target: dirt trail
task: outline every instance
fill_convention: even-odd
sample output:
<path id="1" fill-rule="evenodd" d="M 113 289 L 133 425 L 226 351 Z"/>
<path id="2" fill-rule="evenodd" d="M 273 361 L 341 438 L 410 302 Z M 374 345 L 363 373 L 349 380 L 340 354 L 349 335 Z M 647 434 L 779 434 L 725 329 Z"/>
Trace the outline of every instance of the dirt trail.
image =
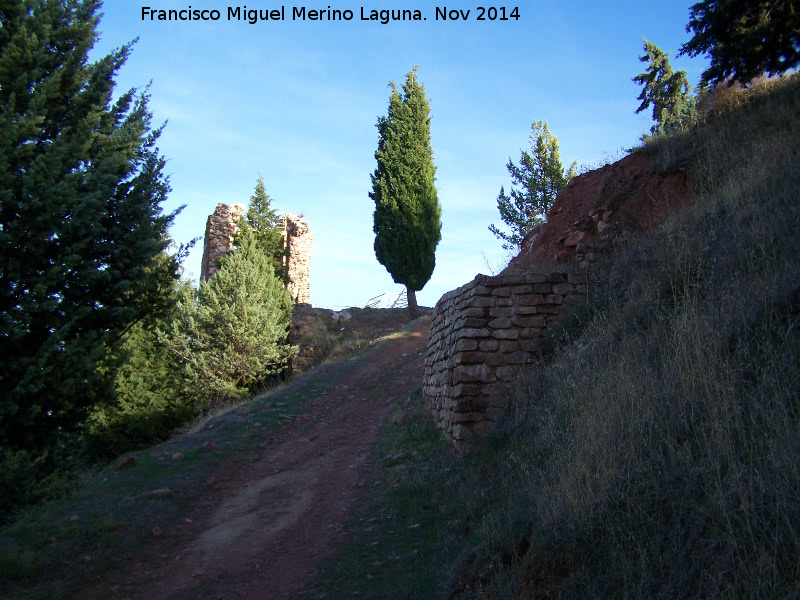
<path id="1" fill-rule="evenodd" d="M 157 539 L 146 557 L 129 557 L 128 564 L 86 593 L 89 598 L 128 598 L 132 600 L 233 599 L 264 600 L 291 598 L 310 580 L 320 559 L 335 552 L 342 524 L 351 517 L 355 500 L 365 492 L 363 479 L 375 438 L 391 406 L 421 384 L 422 361 L 431 319 L 417 320 L 410 336 L 387 338 L 354 364 L 340 363 L 322 366 L 310 376 L 335 378 L 338 369 L 351 369 L 351 373 L 332 391 L 313 400 L 297 418 L 272 434 L 262 450 L 252 454 L 244 467 L 232 459 L 218 466 L 213 493 L 203 495 L 191 509 L 191 524 L 170 535 Z"/>

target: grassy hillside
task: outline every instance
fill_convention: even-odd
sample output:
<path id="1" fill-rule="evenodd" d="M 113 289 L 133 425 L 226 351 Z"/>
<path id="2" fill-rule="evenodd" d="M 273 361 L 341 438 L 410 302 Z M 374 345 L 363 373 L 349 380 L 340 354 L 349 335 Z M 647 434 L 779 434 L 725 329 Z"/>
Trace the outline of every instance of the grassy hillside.
<path id="1" fill-rule="evenodd" d="M 656 153 L 660 169 L 691 169 L 701 200 L 657 232 L 613 257 L 596 272 L 581 335 L 565 343 L 550 364 L 531 371 L 519 387 L 487 458 L 488 485 L 502 491 L 495 509 L 482 517 L 491 533 L 464 561 L 451 591 L 458 598 L 564 597 L 569 598 L 786 598 L 800 595 L 800 79 L 798 75 L 734 97 L 699 129 L 647 145 L 639 151 Z"/>
<path id="2" fill-rule="evenodd" d="M 407 599 L 624 598 L 795 598 L 800 596 L 800 75 L 728 98 L 702 126 L 674 137 L 656 140 L 636 151 L 654 153 L 658 170 L 690 170 L 700 200 L 650 235 L 631 244 L 594 269 L 586 305 L 548 363 L 534 367 L 517 384 L 504 417 L 481 454 L 461 460 L 441 438 L 422 405 L 421 389 L 408 389 L 408 399 L 396 407 L 374 451 L 367 494 L 354 519 L 343 528 L 341 553 L 326 562 L 301 597 Z M 189 505 L 178 484 L 188 477 L 204 482 L 206 461 L 197 437 L 176 438 L 154 455 L 143 451 L 138 469 L 119 472 L 109 468 L 93 477 L 77 497 L 32 510 L 0 531 L 0 597 L 73 597 L 81 578 L 96 577 L 142 542 L 137 538 L 156 499 L 141 493 L 168 484 L 178 490 L 168 502 Z M 232 413 L 226 428 L 218 427 L 212 440 L 221 453 L 250 449 L 251 424 L 238 422 Z M 317 388 L 289 400 L 279 394 L 258 400 L 272 420 L 258 424 L 265 436 L 278 422 L 278 412 L 299 412 Z M 158 460 L 186 444 L 186 460 L 170 465 L 169 482 Z M 227 451 L 226 441 L 239 440 Z"/>
<path id="3" fill-rule="evenodd" d="M 383 488 L 350 526 L 351 542 L 311 589 L 327 598 L 447 598 L 451 599 L 584 598 L 795 598 L 800 594 L 800 76 L 730 97 L 696 130 L 653 141 L 636 151 L 654 153 L 658 170 L 690 169 L 700 200 L 645 239 L 640 239 L 595 268 L 586 307 L 550 362 L 531 369 L 517 385 L 504 418 L 482 455 L 459 461 L 445 450 L 416 393 L 402 414 L 414 416 L 401 428 L 389 427 L 379 450 L 374 484 Z"/>

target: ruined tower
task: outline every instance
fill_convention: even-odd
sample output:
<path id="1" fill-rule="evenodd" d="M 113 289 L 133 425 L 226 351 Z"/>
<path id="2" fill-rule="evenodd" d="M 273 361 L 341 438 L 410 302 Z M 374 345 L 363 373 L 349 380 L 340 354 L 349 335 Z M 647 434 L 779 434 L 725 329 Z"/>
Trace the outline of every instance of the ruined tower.
<path id="1" fill-rule="evenodd" d="M 288 257 L 284 258 L 286 262 L 289 281 L 287 288 L 295 304 L 305 303 L 310 305 L 310 272 L 312 233 L 309 224 L 299 216 L 291 214 L 283 214 L 281 224 L 284 247 L 289 247 Z M 216 272 L 215 260 L 231 250 L 236 229 L 236 221 L 243 216 L 246 208 L 243 204 L 228 205 L 220 203 L 207 221 L 201 270 L 201 280 L 207 280 Z"/>

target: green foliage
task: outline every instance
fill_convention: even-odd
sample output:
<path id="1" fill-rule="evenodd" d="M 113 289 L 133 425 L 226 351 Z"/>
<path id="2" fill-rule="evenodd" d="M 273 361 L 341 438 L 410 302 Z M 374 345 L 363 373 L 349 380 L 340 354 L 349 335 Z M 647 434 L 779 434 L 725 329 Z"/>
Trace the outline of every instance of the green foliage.
<path id="1" fill-rule="evenodd" d="M 496 202 L 503 222 L 512 229 L 510 234 L 502 231 L 492 224 L 488 228 L 497 238 L 504 241 L 503 247 L 507 250 L 519 249 L 523 240 L 528 233 L 544 221 L 558 193 L 575 175 L 576 162 L 565 172 L 561 162 L 558 139 L 550 133 L 547 123 L 542 121 L 534 121 L 531 127 L 532 132 L 529 138 L 531 145 L 531 153 L 522 150 L 518 166 L 509 158 L 507 168 L 512 178 L 512 187 L 508 197 L 502 187 Z"/>
<path id="2" fill-rule="evenodd" d="M 800 9 L 796 1 L 750 0 L 704 0 L 693 5 L 690 12 L 690 21 L 686 28 L 687 32 L 694 32 L 692 39 L 681 47 L 681 53 L 692 57 L 704 54 L 710 55 L 711 64 L 703 73 L 701 79 L 702 85 L 721 83 L 726 80 L 746 84 L 765 72 L 770 75 L 781 74 L 800 65 Z"/>
<path id="3" fill-rule="evenodd" d="M 275 276 L 268 256 L 257 246 L 253 232 L 244 231 L 239 239 L 239 246 L 222 259 L 220 268 L 209 281 L 201 282 L 196 300 L 193 293 L 183 293 L 178 314 L 169 331 L 161 335 L 182 364 L 190 388 L 195 396 L 202 399 L 206 407 L 240 397 L 271 376 L 283 372 L 295 349 L 285 342 L 292 308 L 291 299 L 282 282 Z"/>
<path id="4" fill-rule="evenodd" d="M 639 58 L 641 62 L 649 63 L 646 71 L 634 77 L 633 81 L 644 86 L 638 98 L 642 102 L 636 111 L 637 114 L 651 106 L 653 119 L 657 123 L 651 127 L 651 136 L 657 136 L 673 132 L 694 121 L 696 114 L 696 99 L 690 95 L 691 88 L 684 70 L 673 72 L 669 59 L 669 55 L 650 42 L 644 39 L 645 54 Z"/>
<path id="5" fill-rule="evenodd" d="M 0 508 L 0 524 L 11 520 L 15 511 L 21 507 L 56 497 L 65 491 L 65 477 L 62 457 L 63 449 L 53 447 L 43 451 L 15 450 L 8 448 L 0 448 Z"/>
<path id="6" fill-rule="evenodd" d="M 92 64 L 87 56 L 95 41 L 99 0 L 28 0 L 24 2 L 4 2 L 0 11 L 0 380 L 4 392 L 0 401 L 0 445 L 15 448 L 47 447 L 58 432 L 73 431 L 83 420 L 89 407 L 107 398 L 113 386 L 113 370 L 97 368 L 111 346 L 145 314 L 164 312 L 169 306 L 169 291 L 178 271 L 178 256 L 166 261 L 159 260 L 168 243 L 167 230 L 176 213 L 162 215 L 160 206 L 170 188 L 155 143 L 162 129 L 152 129 L 147 92 L 128 91 L 112 102 L 115 75 L 130 54 L 130 43 Z"/>
<path id="7" fill-rule="evenodd" d="M 392 89 L 387 116 L 378 118 L 379 142 L 375 157 L 378 165 L 371 177 L 373 189 L 368 195 L 375 203 L 373 230 L 375 234 L 374 248 L 378 261 L 385 266 L 395 282 L 406 285 L 410 311 L 414 316 L 417 309 L 415 292 L 421 290 L 430 278 L 435 267 L 435 250 L 441 238 L 441 210 L 435 186 L 435 171 L 430 136 L 430 108 L 424 92 L 424 86 L 417 81 L 417 67 L 409 72 L 401 94 L 394 82 L 390 84 Z"/>
<path id="8" fill-rule="evenodd" d="M 263 178 L 259 176 L 254 192 L 250 199 L 248 211 L 238 224 L 239 229 L 234 237 L 234 247 L 238 246 L 242 232 L 252 231 L 257 247 L 263 250 L 270 259 L 275 275 L 283 281 L 284 285 L 288 283 L 288 273 L 284 258 L 288 255 L 288 247 L 284 247 L 283 239 L 280 229 L 282 218 L 271 206 L 271 197 L 266 193 Z"/>
<path id="9" fill-rule="evenodd" d="M 166 329 L 175 317 L 174 313 L 165 318 L 149 319 L 135 324 L 125 335 L 119 348 L 123 358 L 115 373 L 113 400 L 94 406 L 88 421 L 87 434 L 95 453 L 114 455 L 165 440 L 176 429 L 196 416 L 198 411 L 197 401 L 191 393 L 181 364 L 175 354 L 158 334 L 158 329 Z M 186 282 L 175 288 L 176 301 L 182 297 L 193 298 L 194 292 Z"/>

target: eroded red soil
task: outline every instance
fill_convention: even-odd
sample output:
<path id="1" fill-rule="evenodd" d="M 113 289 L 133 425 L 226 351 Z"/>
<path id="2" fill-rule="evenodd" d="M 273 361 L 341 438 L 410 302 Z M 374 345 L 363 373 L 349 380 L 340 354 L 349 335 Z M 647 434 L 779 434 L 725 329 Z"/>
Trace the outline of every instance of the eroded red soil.
<path id="1" fill-rule="evenodd" d="M 352 514 L 355 501 L 365 492 L 363 480 L 376 436 L 391 406 L 421 385 L 422 361 L 431 319 L 417 320 L 410 335 L 387 338 L 353 364 L 341 363 L 323 366 L 308 376 L 333 377 L 336 369 L 348 368 L 353 370 L 334 390 L 313 400 L 300 416 L 270 434 L 262 450 L 253 453 L 245 460 L 232 458 L 217 465 L 208 488 L 190 508 L 188 522 L 163 537 L 154 538 L 146 556 L 128 558 L 118 571 L 107 573 L 103 580 L 87 591 L 86 598 L 128 598 L 132 600 L 225 599 L 271 600 L 290 598 L 309 581 L 319 560 L 334 553 L 339 541 L 338 531 Z"/>

